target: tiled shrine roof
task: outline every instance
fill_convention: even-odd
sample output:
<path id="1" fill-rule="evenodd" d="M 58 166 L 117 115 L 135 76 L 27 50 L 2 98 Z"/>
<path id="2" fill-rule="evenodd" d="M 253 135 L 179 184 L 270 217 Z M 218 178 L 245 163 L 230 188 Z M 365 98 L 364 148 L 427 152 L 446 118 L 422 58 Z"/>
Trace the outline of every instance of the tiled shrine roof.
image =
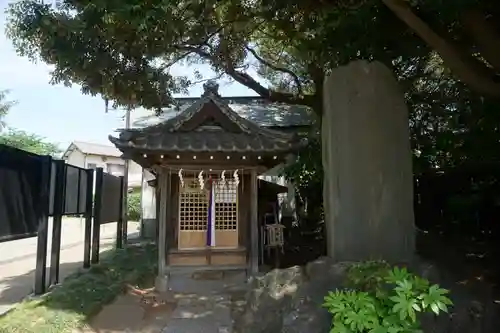
<path id="1" fill-rule="evenodd" d="M 174 116 L 157 124 L 141 128 L 135 128 L 121 131 L 118 137 L 109 136 L 110 141 L 119 149 L 123 151 L 132 149 L 152 152 L 210 152 L 237 153 L 253 152 L 257 153 L 286 152 L 294 150 L 299 143 L 295 134 L 274 129 L 279 126 L 266 126 L 242 117 L 230 107 L 228 102 L 218 95 L 217 88 L 212 82 L 212 86 L 207 85 L 203 96 Z M 301 125 L 297 120 L 295 126 L 303 126 L 306 122 L 307 113 L 303 110 L 304 118 Z M 261 112 L 265 113 L 266 109 L 262 106 Z M 277 105 L 270 104 L 271 108 Z"/>

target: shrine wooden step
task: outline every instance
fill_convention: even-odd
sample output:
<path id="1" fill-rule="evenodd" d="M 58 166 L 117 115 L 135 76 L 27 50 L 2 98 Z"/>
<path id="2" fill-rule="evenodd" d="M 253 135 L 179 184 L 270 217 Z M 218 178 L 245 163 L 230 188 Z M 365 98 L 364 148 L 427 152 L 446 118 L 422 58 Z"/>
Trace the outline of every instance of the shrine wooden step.
<path id="1" fill-rule="evenodd" d="M 170 266 L 168 270 L 170 274 L 187 274 L 187 273 L 191 274 L 195 272 L 201 271 L 214 270 L 228 272 L 242 272 L 246 273 L 248 269 L 248 265 L 204 265 L 196 266 L 190 265 L 192 266 L 186 265 L 174 265 Z"/>
<path id="2" fill-rule="evenodd" d="M 185 250 L 173 249 L 169 251 L 168 257 L 170 266 L 230 266 L 234 265 L 239 266 L 246 266 L 246 261 L 247 255 L 246 250 L 243 246 L 238 248 L 211 248 L 191 250 Z"/>

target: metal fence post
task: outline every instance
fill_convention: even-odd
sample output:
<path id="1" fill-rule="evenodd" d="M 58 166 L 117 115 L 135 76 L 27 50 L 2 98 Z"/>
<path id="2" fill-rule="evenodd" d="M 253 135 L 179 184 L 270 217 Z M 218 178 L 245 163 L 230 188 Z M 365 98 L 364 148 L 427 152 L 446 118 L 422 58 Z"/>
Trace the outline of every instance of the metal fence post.
<path id="1" fill-rule="evenodd" d="M 95 170 L 91 169 L 86 170 L 87 176 L 87 185 L 86 197 L 85 220 L 84 243 L 84 251 L 83 268 L 90 268 L 91 256 L 92 227 L 93 208 L 94 200 L 93 186 L 94 184 L 94 171 Z"/>
<path id="2" fill-rule="evenodd" d="M 120 194 L 118 200 L 119 198 L 119 216 L 117 224 L 116 246 L 117 250 L 123 248 L 124 241 L 124 237 L 126 237 L 124 234 L 125 229 L 124 226 L 124 220 L 123 216 L 128 212 L 124 212 L 124 208 L 125 208 L 126 211 L 126 206 L 124 207 L 124 178 L 123 176 L 120 177 Z"/>
<path id="3" fill-rule="evenodd" d="M 40 295 L 46 292 L 46 276 L 47 254 L 48 232 L 48 219 L 50 199 L 49 200 L 50 190 L 50 180 L 52 164 L 52 158 L 49 156 L 41 156 L 41 167 L 40 190 L 39 200 L 37 209 L 38 217 L 37 249 L 36 258 L 35 281 L 34 291 L 36 295 Z"/>
<path id="4" fill-rule="evenodd" d="M 101 217 L 101 213 L 103 185 L 103 168 L 96 168 L 95 191 L 94 214 L 93 226 L 92 235 L 93 233 L 92 242 L 92 246 L 91 263 L 95 264 L 99 262 L 100 233 Z"/>
<path id="5" fill-rule="evenodd" d="M 66 176 L 66 165 L 64 160 L 54 161 L 55 165 L 55 174 L 51 176 L 55 178 L 55 183 L 53 216 L 52 242 L 51 253 L 50 270 L 49 285 L 54 285 L 59 283 L 59 274 L 61 243 L 62 219 L 64 212 L 64 195 Z"/>

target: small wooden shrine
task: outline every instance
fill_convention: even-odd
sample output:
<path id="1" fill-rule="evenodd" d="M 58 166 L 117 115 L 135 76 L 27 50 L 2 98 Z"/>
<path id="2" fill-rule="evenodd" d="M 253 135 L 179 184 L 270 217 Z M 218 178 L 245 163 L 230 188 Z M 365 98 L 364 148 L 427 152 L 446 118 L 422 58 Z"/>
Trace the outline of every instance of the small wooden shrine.
<path id="1" fill-rule="evenodd" d="M 300 143 L 295 135 L 265 128 L 238 115 L 218 94 L 218 85 L 212 81 L 204 85 L 205 91 L 201 98 L 176 116 L 158 124 L 139 129 L 122 130 L 118 138 L 110 136 L 110 141 L 123 152 L 124 158 L 131 159 L 153 172 L 156 176 L 158 211 L 159 276 L 167 276 L 169 266 L 238 267 L 249 269 L 250 273 L 258 271 L 259 249 L 259 212 L 258 175 L 285 161 L 286 156 L 297 149 Z"/>

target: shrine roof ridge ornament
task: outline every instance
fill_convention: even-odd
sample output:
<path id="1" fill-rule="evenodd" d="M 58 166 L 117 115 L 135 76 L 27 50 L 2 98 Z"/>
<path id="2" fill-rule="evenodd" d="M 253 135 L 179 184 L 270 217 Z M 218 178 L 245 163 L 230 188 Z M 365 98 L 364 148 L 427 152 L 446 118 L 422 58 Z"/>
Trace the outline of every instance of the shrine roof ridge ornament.
<path id="1" fill-rule="evenodd" d="M 217 96 L 221 96 L 219 94 L 219 85 L 215 80 L 211 79 L 209 80 L 207 80 L 203 85 L 204 92 L 202 96 L 209 95 L 207 94 L 212 94 Z"/>

